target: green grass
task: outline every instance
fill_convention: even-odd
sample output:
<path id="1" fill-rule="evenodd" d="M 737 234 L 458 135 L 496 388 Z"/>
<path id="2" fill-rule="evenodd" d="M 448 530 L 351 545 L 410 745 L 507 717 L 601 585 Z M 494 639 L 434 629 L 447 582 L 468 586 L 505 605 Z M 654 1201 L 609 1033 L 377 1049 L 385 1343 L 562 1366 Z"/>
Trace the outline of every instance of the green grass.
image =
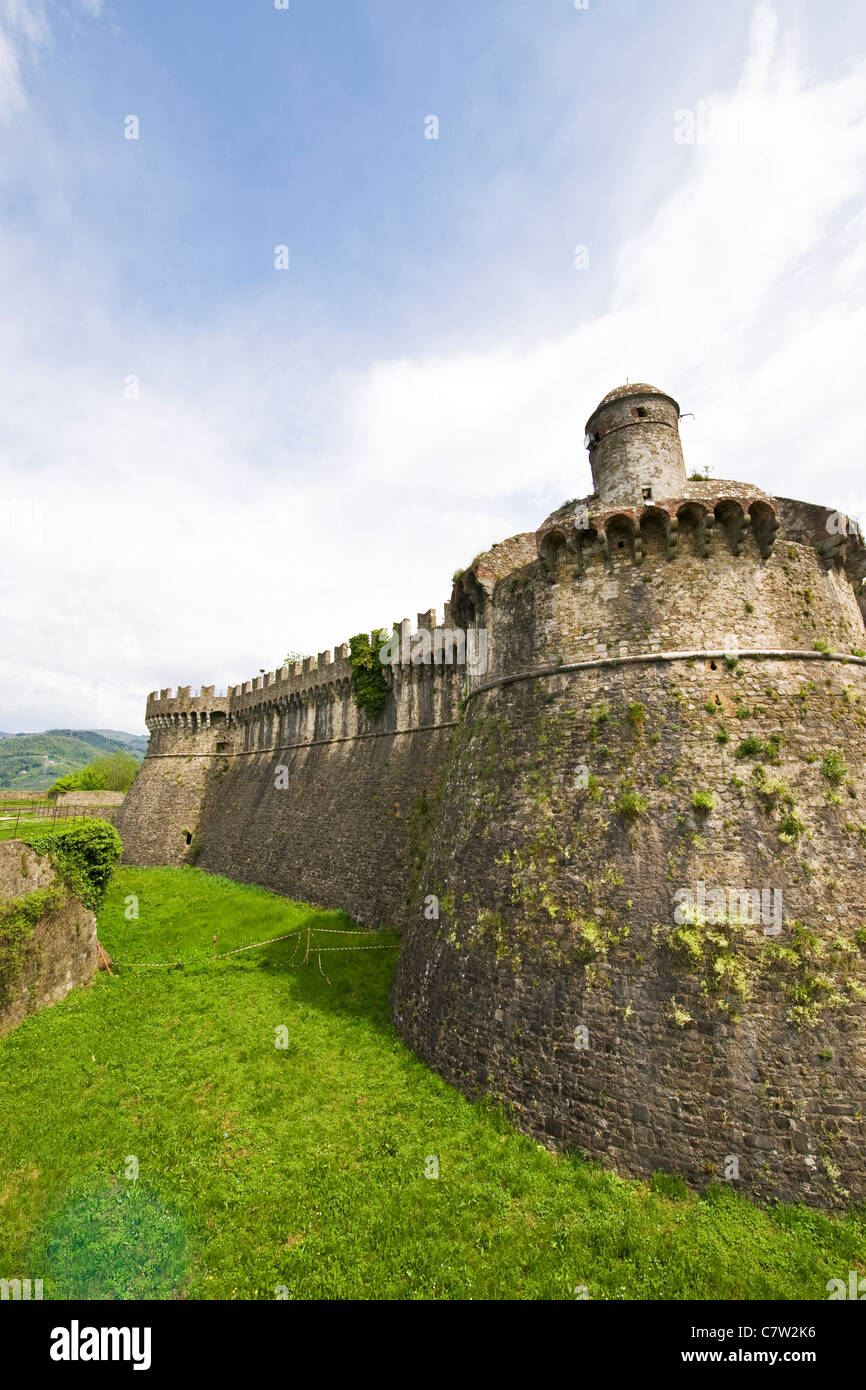
<path id="1" fill-rule="evenodd" d="M 699 1198 L 664 1174 L 647 1183 L 622 1180 L 575 1156 L 555 1156 L 512 1130 L 502 1114 L 469 1102 L 433 1074 L 402 1045 L 388 1021 L 387 994 L 396 951 L 330 952 L 308 966 L 301 962 L 308 926 L 314 945 L 394 944 L 394 934 L 341 939 L 324 931 L 355 925 L 339 913 L 325 913 L 191 869 L 119 869 L 100 915 L 100 938 L 119 969 L 31 1018 L 0 1042 L 0 1276 L 44 1278 L 45 1297 L 163 1297 L 272 1299 L 281 1285 L 295 1298 L 571 1298 L 580 1284 L 596 1299 L 824 1299 L 826 1281 L 865 1265 L 866 1216 L 832 1218 L 799 1208 L 759 1208 L 721 1185 Z M 290 932 L 289 940 L 209 964 L 214 932 L 219 952 Z M 423 1176 L 430 1155 L 440 1162 L 439 1180 Z M 139 920 L 125 919 L 132 894 L 138 899 Z M 289 1030 L 286 1050 L 273 1045 L 280 1026 Z M 172 961 L 175 968 L 134 968 L 146 961 Z"/>
<path id="2" fill-rule="evenodd" d="M 28 842 L 34 838 L 50 833 L 54 830 L 59 831 L 84 824 L 86 820 L 81 815 L 64 817 L 58 814 L 56 819 L 51 815 L 40 817 L 26 816 L 22 813 L 21 817 L 17 819 L 17 812 L 13 811 L 0 813 L 0 841 L 15 838 Z"/>

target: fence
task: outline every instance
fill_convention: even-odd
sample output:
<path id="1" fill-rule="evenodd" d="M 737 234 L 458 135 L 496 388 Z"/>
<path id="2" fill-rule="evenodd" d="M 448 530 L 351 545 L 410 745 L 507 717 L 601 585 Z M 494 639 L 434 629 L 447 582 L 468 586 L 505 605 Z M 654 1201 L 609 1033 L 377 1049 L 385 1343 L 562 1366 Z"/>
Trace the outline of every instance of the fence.
<path id="1" fill-rule="evenodd" d="M 75 821 L 97 817 L 105 818 L 105 811 L 115 807 L 90 807 L 74 806 L 64 807 L 56 803 L 52 805 L 0 805 L 0 837 L 15 839 L 21 822 L 43 819 L 49 822 L 52 829 L 59 820 L 64 823 L 64 827 Z M 12 826 L 11 834 L 7 836 L 4 832 Z"/>

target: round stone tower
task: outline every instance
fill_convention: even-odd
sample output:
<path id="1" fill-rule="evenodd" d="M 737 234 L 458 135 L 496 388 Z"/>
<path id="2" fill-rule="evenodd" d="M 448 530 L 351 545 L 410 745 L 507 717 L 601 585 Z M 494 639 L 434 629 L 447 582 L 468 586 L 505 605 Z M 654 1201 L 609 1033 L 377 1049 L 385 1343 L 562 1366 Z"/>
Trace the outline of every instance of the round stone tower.
<path id="1" fill-rule="evenodd" d="M 602 505 L 619 503 L 633 505 L 681 495 L 686 478 L 679 433 L 679 405 L 672 397 L 645 383 L 619 386 L 607 394 L 593 412 L 586 424 L 586 439 L 596 495 Z"/>
<path id="2" fill-rule="evenodd" d="M 543 1142 L 605 1159 L 623 1173 L 679 1172 L 700 1186 L 713 1178 L 754 1194 L 830 1206 L 866 1196 L 866 762 L 866 633 L 859 603 L 866 567 L 862 536 L 827 508 L 771 496 L 751 483 L 686 479 L 673 398 L 646 385 L 613 390 L 589 418 L 590 456 L 597 494 L 559 507 L 533 535 L 518 536 L 476 558 L 455 584 L 451 611 L 487 633 L 488 670 L 470 678 L 446 776 L 436 794 L 439 813 L 393 983 L 391 1008 L 399 1033 L 430 1065 L 470 1095 L 491 1095 Z"/>

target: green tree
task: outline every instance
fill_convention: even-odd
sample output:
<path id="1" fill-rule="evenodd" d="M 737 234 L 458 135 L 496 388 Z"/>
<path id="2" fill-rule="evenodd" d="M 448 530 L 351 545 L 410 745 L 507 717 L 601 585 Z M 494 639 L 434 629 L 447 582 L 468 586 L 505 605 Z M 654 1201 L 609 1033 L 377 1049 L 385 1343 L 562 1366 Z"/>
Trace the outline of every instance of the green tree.
<path id="1" fill-rule="evenodd" d="M 49 789 L 47 795 L 53 798 L 64 792 L 83 790 L 87 791 L 108 790 L 125 792 L 131 784 L 138 770 L 139 763 L 132 754 L 120 750 L 87 764 L 81 769 L 57 779 Z"/>

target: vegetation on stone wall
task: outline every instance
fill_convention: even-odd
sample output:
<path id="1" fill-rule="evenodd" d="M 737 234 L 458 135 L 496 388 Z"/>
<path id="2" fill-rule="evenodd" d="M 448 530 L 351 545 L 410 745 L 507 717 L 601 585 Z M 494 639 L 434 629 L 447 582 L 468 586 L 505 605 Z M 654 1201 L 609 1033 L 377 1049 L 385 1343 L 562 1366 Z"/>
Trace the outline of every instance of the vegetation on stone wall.
<path id="1" fill-rule="evenodd" d="M 417 904 L 419 895 L 418 890 L 430 842 L 438 817 L 441 798 L 441 779 L 431 791 L 422 790 L 412 804 L 408 819 L 408 847 L 409 883 L 408 902 Z"/>
<path id="2" fill-rule="evenodd" d="M 56 883 L 47 888 L 0 904 L 0 1005 L 8 1003 L 14 996 L 16 986 L 25 966 L 33 954 L 32 938 L 35 927 L 40 920 L 61 906 L 64 896 L 62 888 Z"/>
<path id="3" fill-rule="evenodd" d="M 95 819 L 76 825 L 72 828 L 29 838 L 30 847 L 40 854 L 48 854 L 58 874 L 74 895 L 91 911 L 96 911 L 102 902 L 115 865 L 122 851 L 122 843 L 116 829 L 107 821 Z"/>
<path id="4" fill-rule="evenodd" d="M 854 969 L 860 954 L 855 940 L 838 933 L 828 938 L 808 929 L 800 920 L 787 923 L 784 940 L 756 935 L 751 918 L 741 918 L 737 912 L 703 914 L 694 909 L 682 908 L 682 923 L 674 927 L 664 924 L 653 927 L 653 940 L 666 951 L 672 968 L 682 982 L 690 981 L 701 1003 L 737 1017 L 741 1006 L 749 1002 L 760 982 L 781 991 L 787 1003 L 786 1020 L 798 1029 L 816 1025 L 826 1012 L 841 1014 L 851 1005 L 866 998 L 866 992 Z M 680 1026 L 693 1020 L 672 995 L 669 1013 Z"/>
<path id="5" fill-rule="evenodd" d="M 353 672 L 355 704 L 375 719 L 385 707 L 390 688 L 385 675 L 385 668 L 378 655 L 390 639 L 386 630 L 380 630 L 373 633 L 372 641 L 369 634 L 358 634 L 350 639 L 348 662 Z"/>
<path id="6" fill-rule="evenodd" d="M 817 1023 L 825 1011 L 840 1013 L 855 1001 L 866 999 L 866 991 L 858 979 L 852 977 L 852 968 L 859 954 L 856 942 L 838 932 L 828 938 L 809 930 L 800 920 L 787 923 L 790 934 L 785 940 L 774 940 L 765 947 L 765 967 L 770 980 L 782 990 L 788 1004 L 787 1020 L 800 1029 Z"/>

